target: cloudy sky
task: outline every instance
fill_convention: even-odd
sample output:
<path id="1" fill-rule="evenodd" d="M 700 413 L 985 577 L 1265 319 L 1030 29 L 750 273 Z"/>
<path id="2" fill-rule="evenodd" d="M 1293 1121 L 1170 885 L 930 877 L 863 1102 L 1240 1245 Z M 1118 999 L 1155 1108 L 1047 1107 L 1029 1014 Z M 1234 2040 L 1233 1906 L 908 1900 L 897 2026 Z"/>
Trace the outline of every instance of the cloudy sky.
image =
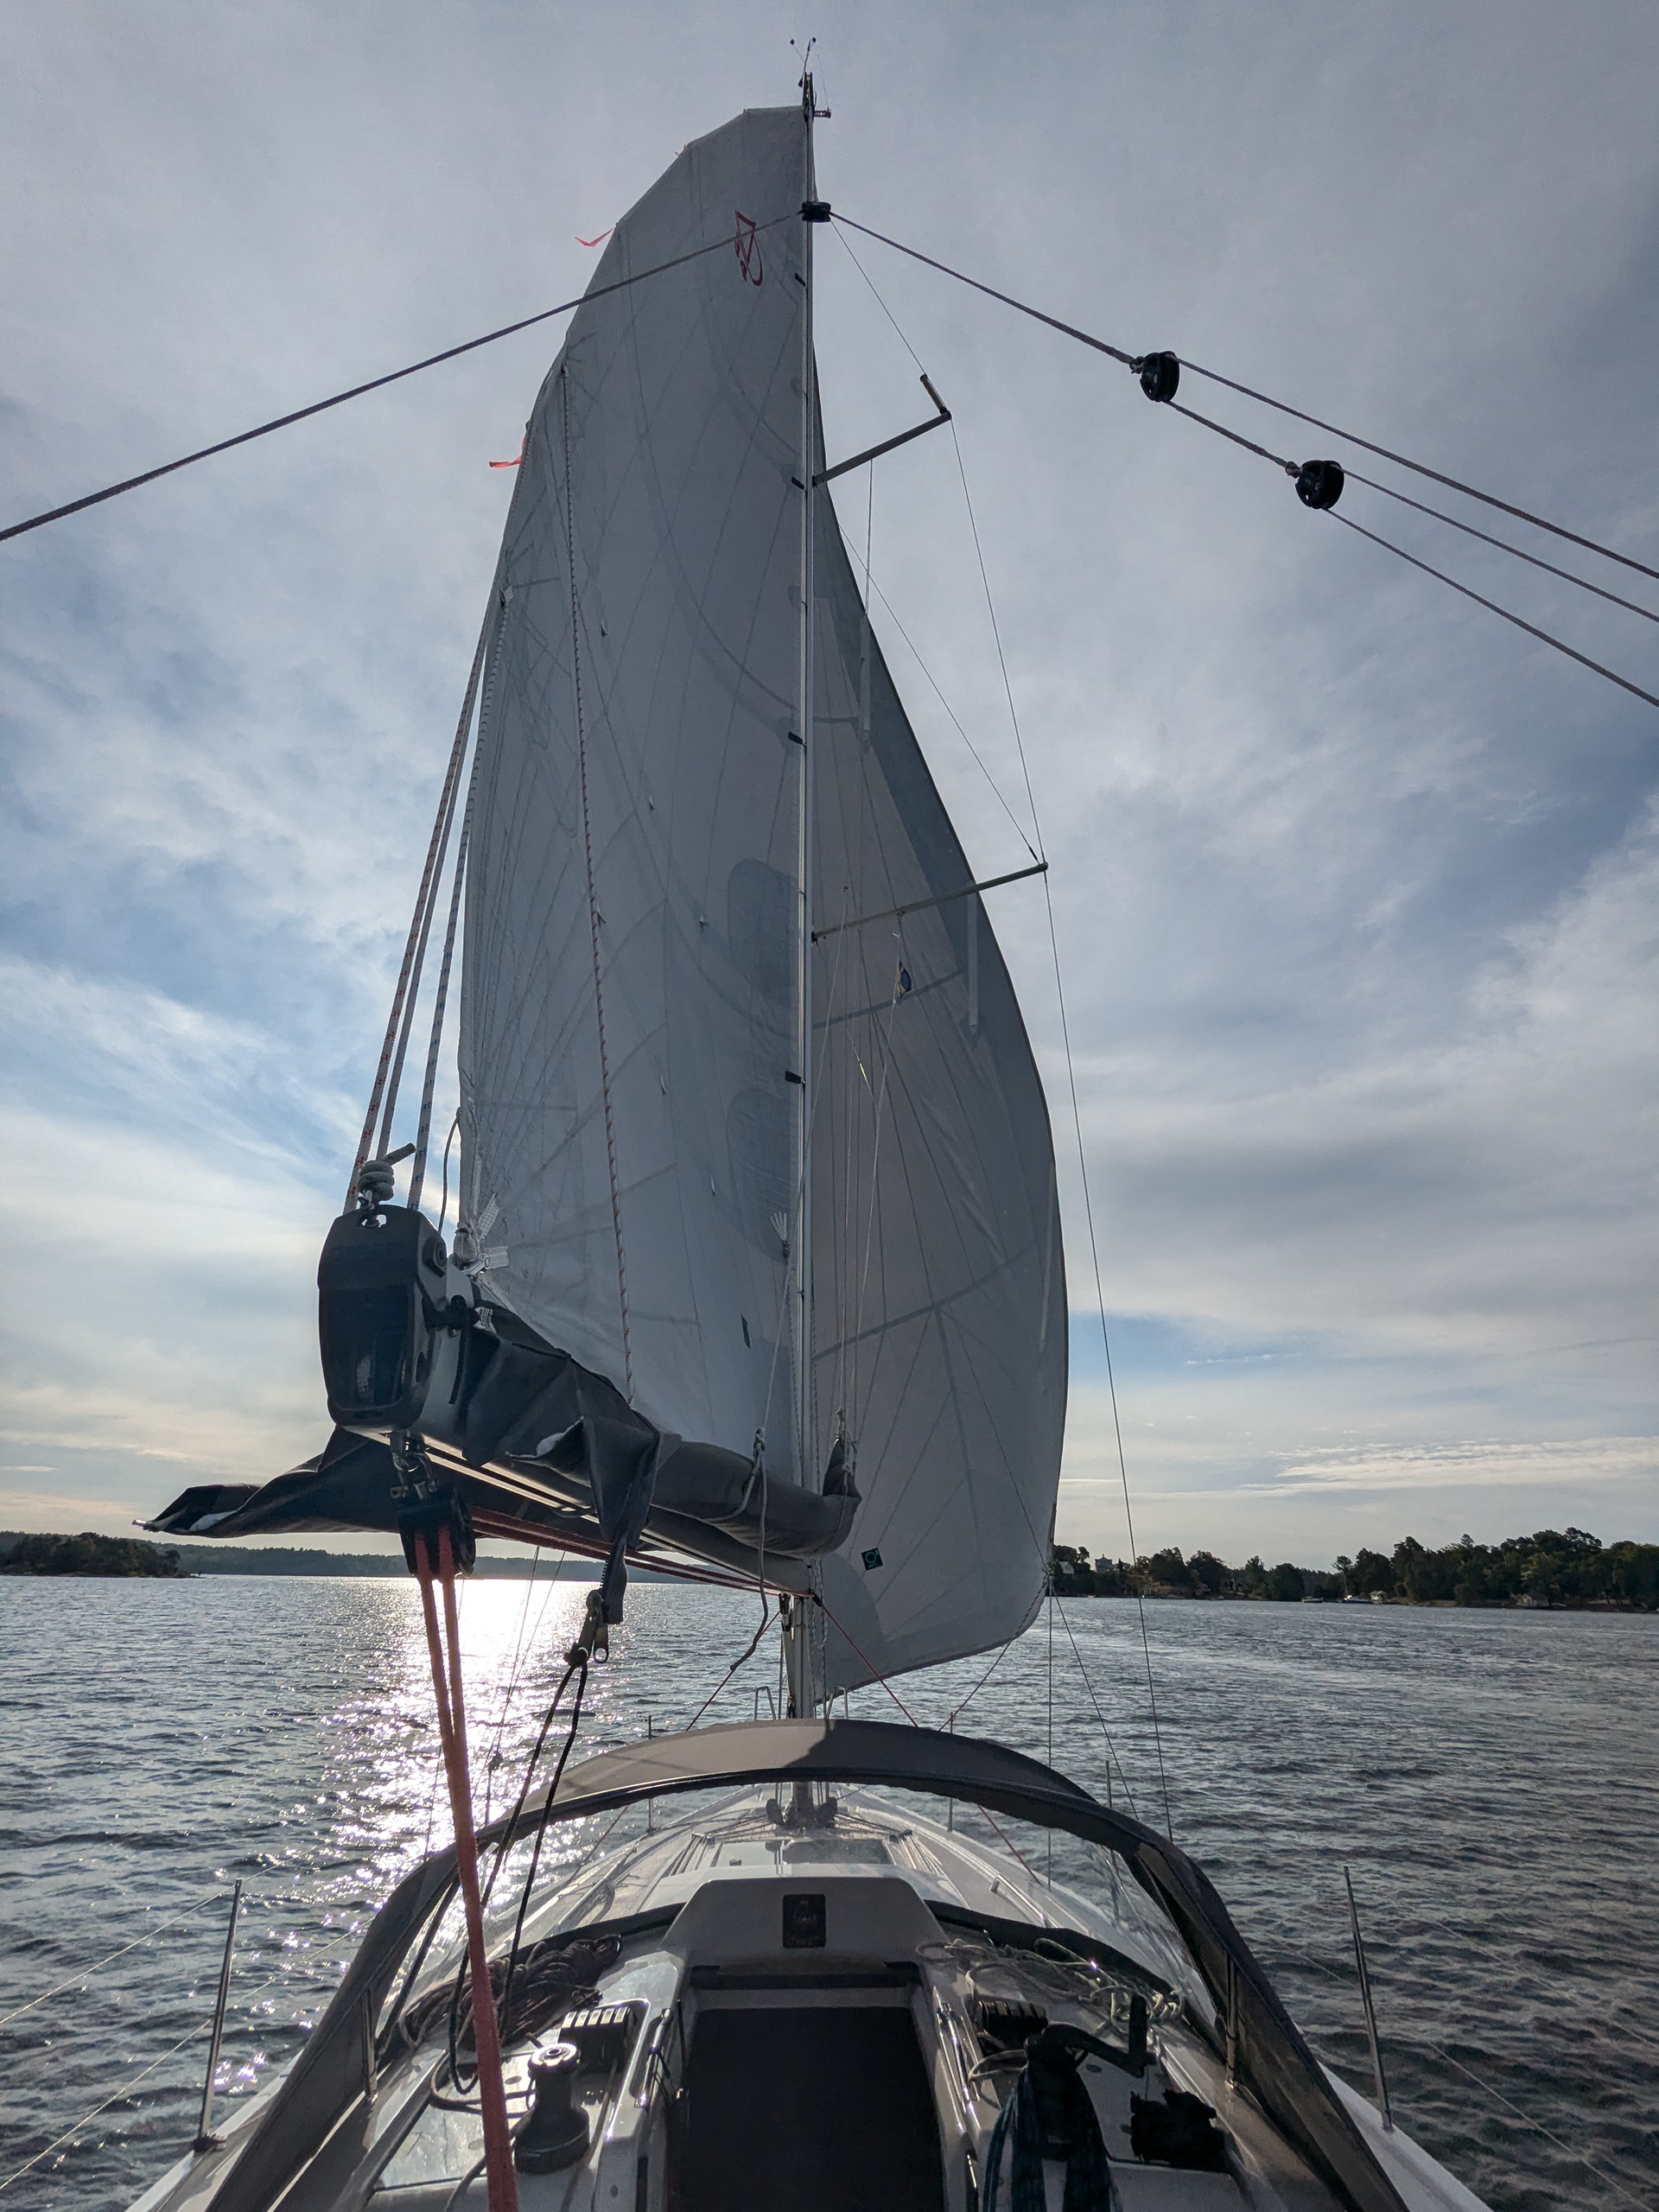
<path id="1" fill-rule="evenodd" d="M 1656 1538 L 1656 915 L 1659 714 L 1300 505 L 1268 467 L 1146 403 L 1125 371 L 861 240 L 867 271 L 955 411 L 1047 848 L 1139 1539 L 1316 1560 L 1364 1542 L 1563 1525 Z M 1659 566 L 1659 144 L 1651 124 L 1659 16 L 1638 5 L 1058 5 L 336 4 L 11 0 L 0 137 L 0 520 L 20 516 L 579 291 L 601 232 L 695 135 L 794 92 L 791 36 L 819 35 L 821 188 L 836 206 L 1134 351 L 1166 346 Z M 553 325 L 0 549 L 7 1348 L 0 1524 L 120 1529 L 193 1479 L 264 1478 L 321 1444 L 314 1261 L 339 1198 L 511 481 L 503 471 L 561 327 Z M 938 436 L 882 465 L 869 518 L 879 631 L 981 874 L 1020 864 L 1023 791 L 953 452 Z M 1065 1170 L 1077 1357 L 1061 1536 L 1118 1552 L 1126 1543 L 1040 889 L 993 894 L 1047 1077 Z M 1352 486 L 1342 510 L 1656 690 L 1659 629 Z M 842 244 L 823 235 L 817 321 L 830 449 L 852 450 L 917 418 L 915 367 Z M 1191 378 L 1181 397 L 1282 453 L 1335 454 L 1421 493 L 1388 466 Z M 1659 586 L 1459 502 L 1456 511 L 1650 607 Z M 907 634 L 985 761 L 982 776 L 904 639 Z"/>

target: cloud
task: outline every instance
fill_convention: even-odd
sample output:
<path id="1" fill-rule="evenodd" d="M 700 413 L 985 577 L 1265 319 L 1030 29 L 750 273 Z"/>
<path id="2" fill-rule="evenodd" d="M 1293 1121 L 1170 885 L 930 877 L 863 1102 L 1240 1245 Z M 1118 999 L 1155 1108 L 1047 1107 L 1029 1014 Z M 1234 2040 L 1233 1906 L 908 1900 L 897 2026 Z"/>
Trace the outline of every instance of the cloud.
<path id="1" fill-rule="evenodd" d="M 1653 712 L 1300 505 L 1282 475 L 1143 398 L 1120 368 L 861 239 L 856 251 L 952 408 L 1021 730 L 1016 744 L 955 457 L 933 438 L 837 486 L 842 518 L 995 779 L 993 791 L 880 606 L 874 620 L 979 872 L 1020 865 L 1029 776 L 1045 828 L 1108 1309 L 1126 1347 L 1120 1393 L 1131 1477 L 1149 1525 L 1197 1543 L 1276 1515 L 1287 1541 L 1344 1548 L 1343 1515 L 1557 1510 L 1580 1469 L 1633 1522 L 1640 1485 L 1594 1452 L 1654 1430 L 1656 876 Z M 503 475 L 557 327 L 485 352 L 0 550 L 0 772 L 6 779 L 3 1194 L 13 1252 L 14 1450 L 86 1499 L 148 1500 L 164 1463 L 265 1473 L 315 1445 L 321 1413 L 309 1313 L 315 1252 L 348 1162 L 503 517 Z M 854 0 L 823 41 L 820 184 L 837 207 L 1128 347 L 1175 346 L 1192 404 L 1300 458 L 1328 442 L 1192 374 L 1200 361 L 1654 562 L 1659 527 L 1647 372 L 1659 341 L 1659 210 L 1649 109 L 1659 27 L 1633 0 L 1571 18 L 1521 0 L 1503 25 L 1408 0 L 1385 19 L 1317 8 L 1109 10 L 874 8 Z M 575 241 L 616 218 L 689 138 L 745 105 L 793 97 L 787 29 L 769 5 L 621 6 L 575 40 L 562 10 L 276 0 L 255 12 L 89 3 L 21 19 L 10 52 L 18 97 L 0 146 L 8 342 L 0 407 L 9 513 L 38 507 L 578 291 L 593 264 Z M 915 420 L 916 367 L 832 231 L 820 236 L 816 316 L 830 447 L 849 453 Z M 1648 626 L 1392 509 L 1383 531 L 1642 682 Z M 991 894 L 1054 1108 L 1076 1306 L 1093 1310 L 1044 895 L 1031 883 Z M 1105 1410 L 1081 1366 L 1067 1463 L 1081 1482 L 1116 1480 Z M 1386 505 L 1354 485 L 1345 511 L 1374 526 Z M 1062 1514 L 1105 1514 L 1100 1493 L 1067 1488 Z"/>
<path id="2" fill-rule="evenodd" d="M 1659 1445 L 1653 1437 L 1599 1437 L 1554 1441 L 1490 1440 L 1433 1446 L 1357 1449 L 1291 1459 L 1271 1486 L 1244 1485 L 1243 1495 L 1256 1490 L 1275 1496 L 1300 1491 L 1402 1489 L 1415 1491 L 1487 1485 L 1563 1488 L 1568 1484 L 1650 1480 L 1659 1470 Z"/>

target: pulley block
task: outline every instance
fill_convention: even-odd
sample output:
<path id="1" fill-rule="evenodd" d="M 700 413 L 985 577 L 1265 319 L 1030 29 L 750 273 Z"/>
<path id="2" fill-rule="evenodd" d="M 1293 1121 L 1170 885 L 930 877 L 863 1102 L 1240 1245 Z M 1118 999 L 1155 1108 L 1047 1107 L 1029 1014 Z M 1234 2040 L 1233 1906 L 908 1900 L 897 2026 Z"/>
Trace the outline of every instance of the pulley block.
<path id="1" fill-rule="evenodd" d="M 1144 395 L 1154 403 L 1166 403 L 1174 398 L 1179 387 L 1180 369 L 1178 358 L 1173 353 L 1166 351 L 1149 353 L 1132 362 L 1130 366 L 1139 378 Z"/>
<path id="2" fill-rule="evenodd" d="M 1295 477 L 1295 486 L 1298 497 L 1305 505 L 1313 510 L 1328 510 L 1335 506 L 1342 493 L 1345 480 L 1344 471 L 1334 460 L 1312 460 L 1303 464 Z"/>

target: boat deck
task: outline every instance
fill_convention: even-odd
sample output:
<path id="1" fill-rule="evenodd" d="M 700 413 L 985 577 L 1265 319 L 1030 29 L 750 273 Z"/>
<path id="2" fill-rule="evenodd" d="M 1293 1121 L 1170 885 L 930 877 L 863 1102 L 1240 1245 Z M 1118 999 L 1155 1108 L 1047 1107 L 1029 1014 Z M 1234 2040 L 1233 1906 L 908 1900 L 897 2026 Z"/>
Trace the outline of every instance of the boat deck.
<path id="1" fill-rule="evenodd" d="M 529 1924 L 506 2031 L 508 2107 L 516 2132 L 530 2126 L 532 2061 L 563 2042 L 579 2052 L 568 2094 L 585 2137 L 567 2164 L 518 2175 L 522 2212 L 758 2212 L 786 2202 L 797 2212 L 977 2212 L 987 2201 L 994 2130 L 1021 2072 L 1026 2039 L 1044 2027 L 1077 2030 L 1092 2042 L 1077 2065 L 1122 2212 L 1328 2212 L 1342 2202 L 1226 2076 L 1203 1982 L 1130 1884 L 1085 1896 L 1052 1885 L 1016 1859 L 851 1789 L 797 1827 L 763 1794 L 688 1815 L 586 1866 Z M 220 2151 L 185 2164 L 145 2198 L 141 2211 L 475 2212 L 486 2202 L 477 2094 L 456 2093 L 448 2058 L 454 1954 L 429 1961 L 381 2025 L 374 2085 L 283 2194 L 264 2197 L 236 2187 L 235 2147 L 257 2114 L 245 2113 Z M 1348 2104 L 1413 2212 L 1478 2212 L 1478 2200 L 1351 2094 Z M 1048 2203 L 1060 2212 L 1068 2167 L 1055 2157 L 1043 2164 Z M 1009 2205 L 1009 2151 L 1001 2147 L 999 2202 Z"/>

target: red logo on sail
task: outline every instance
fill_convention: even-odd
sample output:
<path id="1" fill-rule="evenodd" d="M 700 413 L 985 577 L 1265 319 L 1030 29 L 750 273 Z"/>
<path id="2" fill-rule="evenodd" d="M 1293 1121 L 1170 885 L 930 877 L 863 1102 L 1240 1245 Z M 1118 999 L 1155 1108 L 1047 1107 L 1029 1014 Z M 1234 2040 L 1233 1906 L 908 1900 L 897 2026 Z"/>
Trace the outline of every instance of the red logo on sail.
<path id="1" fill-rule="evenodd" d="M 734 248 L 742 278 L 758 287 L 764 283 L 764 269 L 755 222 L 738 210 L 735 213 Z"/>

